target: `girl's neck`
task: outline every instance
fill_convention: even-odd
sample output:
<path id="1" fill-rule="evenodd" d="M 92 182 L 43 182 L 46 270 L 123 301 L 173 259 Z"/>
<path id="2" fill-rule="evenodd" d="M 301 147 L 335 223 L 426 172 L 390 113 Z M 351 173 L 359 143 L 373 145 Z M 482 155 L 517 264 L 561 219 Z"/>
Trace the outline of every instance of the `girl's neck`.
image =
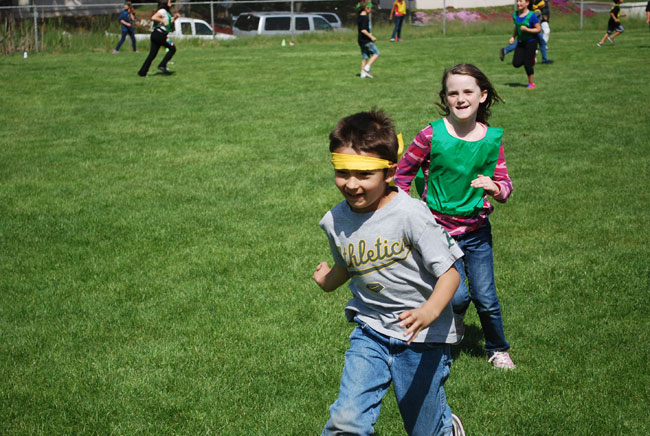
<path id="1" fill-rule="evenodd" d="M 465 141 L 476 141 L 482 139 L 485 133 L 484 126 L 480 123 L 478 123 L 474 117 L 472 120 L 460 121 L 451 116 L 447 116 L 443 118 L 448 133 L 452 136 Z"/>
<path id="2" fill-rule="evenodd" d="M 519 16 L 524 16 L 528 14 L 529 10 L 526 6 L 525 8 L 519 11 Z"/>

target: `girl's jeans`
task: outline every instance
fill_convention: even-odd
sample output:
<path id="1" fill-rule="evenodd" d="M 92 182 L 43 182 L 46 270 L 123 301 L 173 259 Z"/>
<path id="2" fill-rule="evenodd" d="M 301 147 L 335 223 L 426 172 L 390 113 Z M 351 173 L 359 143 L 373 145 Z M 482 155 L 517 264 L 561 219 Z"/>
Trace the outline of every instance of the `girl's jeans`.
<path id="1" fill-rule="evenodd" d="M 128 27 L 122 26 L 122 31 L 121 38 L 118 43 L 114 51 L 118 51 L 125 40 L 127 35 L 130 37 L 132 43 L 132 47 L 134 52 L 136 51 L 136 42 L 134 32 L 132 28 Z"/>
<path id="2" fill-rule="evenodd" d="M 409 345 L 404 341 L 386 336 L 378 333 L 357 318 L 358 325 L 350 335 L 350 347 L 346 353 L 338 399 L 330 408 L 330 417 L 321 436 L 340 435 L 374 435 L 374 425 L 378 419 L 382 400 L 389 388 L 391 380 L 407 434 L 434 436 L 451 435 L 452 422 L 451 411 L 447 403 L 444 388 L 444 384 L 449 375 L 451 361 L 449 344 L 422 343 Z"/>
<path id="3" fill-rule="evenodd" d="M 394 18 L 395 20 L 395 24 L 391 39 L 393 39 L 396 37 L 401 40 L 401 31 L 403 23 L 405 16 L 399 16 L 395 15 Z"/>
<path id="4" fill-rule="evenodd" d="M 487 219 L 482 227 L 475 231 L 453 237 L 464 252 L 464 257 L 458 260 L 455 264 L 461 277 L 460 284 L 452 300 L 453 309 L 455 313 L 464 314 L 472 300 L 475 306 L 480 319 L 485 339 L 486 353 L 491 354 L 495 351 L 506 351 L 511 347 L 505 338 L 500 305 L 496 292 L 494 276 L 491 225 Z M 466 282 L 466 278 L 469 285 L 469 292 Z"/>

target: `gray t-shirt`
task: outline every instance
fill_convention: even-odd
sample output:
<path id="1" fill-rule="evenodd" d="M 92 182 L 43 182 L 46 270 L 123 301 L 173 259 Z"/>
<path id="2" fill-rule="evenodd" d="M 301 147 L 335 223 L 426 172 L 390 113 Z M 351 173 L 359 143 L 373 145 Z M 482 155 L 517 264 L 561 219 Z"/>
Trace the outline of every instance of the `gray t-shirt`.
<path id="1" fill-rule="evenodd" d="M 346 268 L 351 276 L 349 287 L 353 295 L 346 307 L 346 316 L 350 322 L 357 316 L 379 333 L 402 340 L 408 339 L 402 335 L 407 329 L 399 326 L 399 315 L 405 310 L 420 307 L 430 297 L 438 277 L 448 270 L 463 254 L 457 244 L 435 220 L 425 203 L 399 190 L 397 195 L 385 206 L 371 213 L 357 213 L 352 211 L 346 201 L 341 202 L 326 214 L 319 224 L 327 235 L 335 263 Z M 434 323 L 419 333 L 413 342 L 457 343 L 461 338 L 457 333 L 450 303 Z"/>

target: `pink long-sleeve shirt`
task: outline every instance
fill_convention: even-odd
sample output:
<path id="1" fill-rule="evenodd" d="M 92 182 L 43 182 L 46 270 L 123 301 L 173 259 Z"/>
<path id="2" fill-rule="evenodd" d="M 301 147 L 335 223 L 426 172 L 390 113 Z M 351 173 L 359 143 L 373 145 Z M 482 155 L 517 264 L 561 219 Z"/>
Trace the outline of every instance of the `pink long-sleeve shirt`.
<path id="1" fill-rule="evenodd" d="M 412 181 L 420 168 L 422 168 L 425 180 L 424 191 L 421 197 L 426 203 L 433 128 L 429 125 L 419 132 L 399 162 L 395 178 L 395 185 L 409 194 Z M 494 208 L 490 203 L 487 195 L 483 195 L 483 210 L 475 217 L 468 217 L 447 215 L 431 210 L 435 218 L 448 232 L 452 237 L 479 229 L 487 218 Z M 512 182 L 509 176 L 506 164 L 503 144 L 501 142 L 498 160 L 492 180 L 499 188 L 499 192 L 494 196 L 495 200 L 504 204 L 513 190 Z M 484 129 L 487 134 L 487 126 L 479 122 Z"/>

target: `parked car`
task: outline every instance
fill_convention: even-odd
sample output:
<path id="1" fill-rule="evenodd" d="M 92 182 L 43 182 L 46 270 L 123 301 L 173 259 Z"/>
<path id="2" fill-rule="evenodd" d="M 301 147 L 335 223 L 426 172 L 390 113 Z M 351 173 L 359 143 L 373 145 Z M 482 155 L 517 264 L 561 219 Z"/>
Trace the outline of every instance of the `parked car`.
<path id="1" fill-rule="evenodd" d="M 313 12 L 316 14 L 320 15 L 326 19 L 333 28 L 338 29 L 342 28 L 342 23 L 339 17 L 336 13 L 328 12 Z"/>
<path id="2" fill-rule="evenodd" d="M 322 16 L 318 14 L 306 13 L 294 13 L 293 15 L 289 12 L 249 12 L 241 14 L 235 18 L 233 25 L 233 33 L 236 35 L 269 35 L 298 34 L 311 32 L 330 31 L 334 29 L 327 20 Z"/>
<path id="3" fill-rule="evenodd" d="M 183 17 L 180 17 L 174 21 L 174 29 L 169 34 L 169 36 L 172 40 L 177 39 L 193 38 L 206 39 L 218 39 L 222 40 L 229 39 L 235 39 L 235 35 L 214 32 L 208 23 L 203 20 Z M 150 38 L 150 34 L 136 34 L 136 40 L 146 40 Z"/>

